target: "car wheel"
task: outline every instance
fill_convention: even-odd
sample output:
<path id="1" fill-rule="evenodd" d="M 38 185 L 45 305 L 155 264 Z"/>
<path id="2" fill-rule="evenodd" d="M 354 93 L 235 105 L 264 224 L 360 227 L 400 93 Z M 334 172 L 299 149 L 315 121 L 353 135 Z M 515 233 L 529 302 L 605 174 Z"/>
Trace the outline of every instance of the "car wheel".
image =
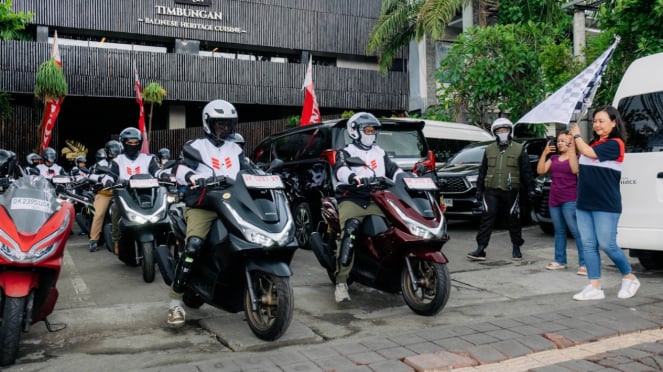
<path id="1" fill-rule="evenodd" d="M 306 249 L 310 249 L 309 242 L 309 237 L 313 230 L 313 221 L 309 203 L 305 202 L 300 202 L 295 204 L 292 210 L 293 217 L 295 225 L 295 234 L 300 248 Z"/>

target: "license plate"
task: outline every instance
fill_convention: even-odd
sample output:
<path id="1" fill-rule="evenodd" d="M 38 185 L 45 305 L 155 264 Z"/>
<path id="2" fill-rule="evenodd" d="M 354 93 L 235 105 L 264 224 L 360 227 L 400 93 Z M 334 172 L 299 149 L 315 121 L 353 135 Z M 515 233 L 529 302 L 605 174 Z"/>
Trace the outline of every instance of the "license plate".
<path id="1" fill-rule="evenodd" d="M 130 179 L 129 181 L 129 185 L 130 187 L 135 189 L 146 188 L 155 188 L 159 186 L 158 181 L 156 178 L 150 178 L 148 179 Z"/>
<path id="2" fill-rule="evenodd" d="M 447 198 L 442 198 L 442 201 L 446 207 L 453 207 L 453 199 Z"/>
<path id="3" fill-rule="evenodd" d="M 269 189 L 283 189 L 284 185 L 279 175 L 270 175 L 262 176 L 243 174 L 242 176 L 245 184 L 248 188 Z"/>
<path id="4" fill-rule="evenodd" d="M 403 182 L 404 181 L 408 189 L 413 190 L 419 190 L 426 191 L 437 190 L 437 187 L 432 179 L 428 177 L 419 177 L 417 178 L 403 178 Z"/>

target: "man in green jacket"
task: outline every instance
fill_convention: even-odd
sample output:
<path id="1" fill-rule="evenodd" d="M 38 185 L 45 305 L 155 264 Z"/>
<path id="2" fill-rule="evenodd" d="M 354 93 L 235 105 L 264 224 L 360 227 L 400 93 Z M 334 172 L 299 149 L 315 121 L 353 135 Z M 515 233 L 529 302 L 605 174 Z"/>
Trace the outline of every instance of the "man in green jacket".
<path id="1" fill-rule="evenodd" d="M 533 184 L 527 152 L 521 144 L 512 141 L 513 125 L 508 118 L 498 118 L 492 123 L 491 130 L 497 141 L 487 146 L 479 171 L 477 182 L 477 199 L 482 203 L 483 211 L 479 228 L 476 238 L 478 246 L 474 251 L 468 253 L 467 257 L 472 260 L 485 260 L 487 247 L 497 218 L 506 212 L 509 224 L 509 231 L 512 244 L 512 260 L 522 260 L 521 247 L 523 243 L 520 216 L 519 197 L 521 188 L 532 193 Z"/>

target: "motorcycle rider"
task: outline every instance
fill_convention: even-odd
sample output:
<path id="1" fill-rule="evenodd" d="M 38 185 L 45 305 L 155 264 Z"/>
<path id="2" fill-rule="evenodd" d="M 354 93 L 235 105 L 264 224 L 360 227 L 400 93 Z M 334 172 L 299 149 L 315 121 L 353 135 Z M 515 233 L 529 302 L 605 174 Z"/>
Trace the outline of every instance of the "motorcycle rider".
<path id="1" fill-rule="evenodd" d="M 98 241 L 100 237 L 103 226 L 103 222 L 112 198 L 112 191 L 109 190 L 99 189 L 95 195 L 94 204 L 93 202 L 95 213 L 90 228 L 90 233 L 89 248 L 90 252 L 96 252 L 98 249 Z M 114 140 L 106 142 L 104 148 L 97 150 L 95 155 L 96 163 L 90 168 L 90 180 L 96 182 L 99 188 L 103 187 L 103 180 L 106 174 L 97 172 L 97 167 L 105 167 L 110 169 L 110 162 L 121 153 L 122 149 L 121 142 Z"/>
<path id="2" fill-rule="evenodd" d="M 74 162 L 75 166 L 70 170 L 70 174 L 71 176 L 77 178 L 75 179 L 80 179 L 88 176 L 89 175 L 89 171 L 86 167 L 86 165 L 87 161 L 85 156 L 80 155 L 76 157 Z"/>
<path id="3" fill-rule="evenodd" d="M 348 292 L 347 281 L 354 262 L 354 247 L 355 235 L 359 230 L 364 217 L 371 215 L 385 216 L 370 196 L 369 189 L 362 187 L 357 187 L 370 183 L 373 177 L 388 177 L 392 179 L 403 171 L 398 165 L 389 158 L 383 149 L 374 144 L 376 139 L 377 131 L 381 126 L 379 120 L 370 113 L 360 112 L 352 116 L 347 122 L 347 133 L 353 142 L 337 152 L 334 173 L 339 182 L 335 192 L 338 203 L 339 221 L 343 229 L 343 235 L 336 256 L 337 263 L 335 297 L 336 302 L 351 301 Z M 349 157 L 358 157 L 364 162 L 365 166 L 352 166 L 347 163 Z"/>
<path id="4" fill-rule="evenodd" d="M 36 166 L 39 171 L 39 174 L 50 180 L 57 175 L 66 175 L 65 171 L 60 165 L 56 164 L 57 158 L 57 154 L 56 150 L 50 147 L 44 149 L 42 156 L 43 163 Z"/>
<path id="5" fill-rule="evenodd" d="M 533 194 L 534 187 L 528 153 L 523 145 L 512 141 L 513 125 L 508 118 L 497 118 L 491 126 L 491 132 L 495 136 L 496 142 L 487 146 L 479 170 L 477 182 L 477 199 L 483 204 L 483 210 L 478 232 L 476 237 L 477 248 L 466 256 L 471 260 L 486 260 L 486 251 L 494 225 L 500 213 L 506 209 L 508 213 L 509 231 L 512 244 L 512 259 L 517 261 L 522 259 L 521 247 L 523 243 L 520 219 L 520 210 L 519 201 L 520 189 L 528 190 L 529 195 Z"/>
<path id="6" fill-rule="evenodd" d="M 150 174 L 154 177 L 158 177 L 161 173 L 155 157 L 144 153 L 140 153 L 143 140 L 141 133 L 136 127 L 127 127 L 120 133 L 119 138 L 122 148 L 122 153 L 118 155 L 111 161 L 110 174 L 105 177 L 103 186 L 108 187 L 115 183 L 128 181 L 131 176 L 138 174 Z M 112 229 L 112 237 L 115 255 L 119 255 L 119 242 L 121 238 L 121 233 L 119 229 L 120 214 L 118 205 L 114 203 L 111 215 Z"/>
<path id="7" fill-rule="evenodd" d="M 159 167 L 163 169 L 166 164 L 171 158 L 171 153 L 169 149 L 167 148 L 160 148 L 157 153 L 158 163 Z"/>
<path id="8" fill-rule="evenodd" d="M 4 192 L 10 185 L 12 180 L 16 178 L 20 173 L 20 169 L 17 169 L 16 156 L 14 152 L 4 149 L 0 149 L 0 192 Z"/>
<path id="9" fill-rule="evenodd" d="M 42 158 L 39 154 L 35 153 L 31 153 L 26 156 L 27 164 L 24 169 L 26 174 L 38 175 L 40 170 L 36 167 L 42 162 Z"/>
<path id="10" fill-rule="evenodd" d="M 214 175 L 229 178 L 234 180 L 240 170 L 250 168 L 240 146 L 229 140 L 236 129 L 238 117 L 235 107 L 227 101 L 218 99 L 210 102 L 203 108 L 202 117 L 202 124 L 205 136 L 185 143 L 184 148 L 190 147 L 187 151 L 197 152 L 202 160 L 202 164 L 195 160 L 184 156 L 175 169 L 175 173 L 178 184 L 184 185 L 204 187 L 206 179 Z M 167 323 L 172 326 L 180 326 L 184 325 L 186 314 L 182 306 L 182 297 L 191 268 L 208 234 L 212 224 L 217 218 L 217 212 L 201 208 L 187 206 L 185 213 L 186 226 L 185 249 L 176 266 L 174 278 L 169 291 L 169 306 Z M 185 194 L 193 191 L 188 188 Z"/>

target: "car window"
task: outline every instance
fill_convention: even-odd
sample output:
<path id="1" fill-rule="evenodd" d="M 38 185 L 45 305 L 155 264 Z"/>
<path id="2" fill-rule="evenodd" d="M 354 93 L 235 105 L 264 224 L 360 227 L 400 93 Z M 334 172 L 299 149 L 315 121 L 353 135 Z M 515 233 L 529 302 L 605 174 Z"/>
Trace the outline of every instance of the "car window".
<path id="1" fill-rule="evenodd" d="M 485 151 L 485 146 L 481 146 L 479 147 L 473 147 L 462 150 L 453 157 L 447 164 L 450 165 L 477 164 L 479 164 L 482 162 Z"/>
<path id="2" fill-rule="evenodd" d="M 319 157 L 321 151 L 331 146 L 328 130 L 324 130 L 320 128 L 317 128 L 304 131 L 300 131 L 274 139 L 274 146 L 277 157 L 285 162 L 311 159 Z"/>
<path id="3" fill-rule="evenodd" d="M 628 138 L 627 141 L 627 152 L 658 152 L 663 151 L 663 92 L 655 92 L 647 94 L 624 98 L 619 103 L 619 110 L 626 126 Z"/>

